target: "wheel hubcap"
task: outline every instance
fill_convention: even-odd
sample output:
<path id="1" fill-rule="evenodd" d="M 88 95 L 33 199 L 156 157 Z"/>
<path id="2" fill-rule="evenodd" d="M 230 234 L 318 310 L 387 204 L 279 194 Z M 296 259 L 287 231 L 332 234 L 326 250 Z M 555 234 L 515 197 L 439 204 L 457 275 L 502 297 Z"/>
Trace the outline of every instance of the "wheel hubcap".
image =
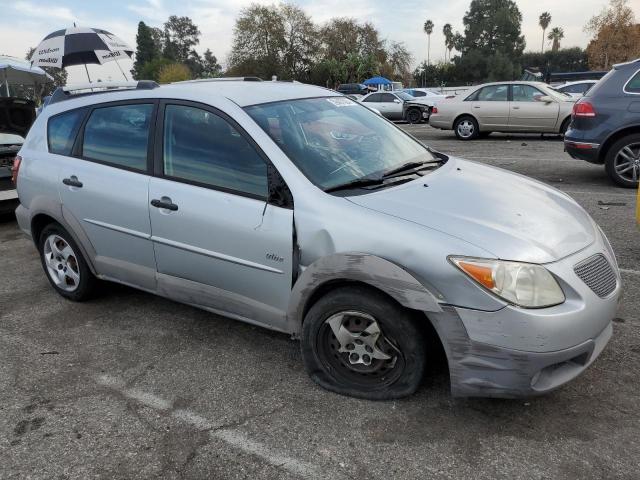
<path id="1" fill-rule="evenodd" d="M 472 122 L 468 120 L 464 120 L 458 124 L 458 134 L 464 138 L 468 138 L 469 137 L 473 134 L 474 130 L 474 126 Z"/>
<path id="2" fill-rule="evenodd" d="M 381 336 L 381 332 L 378 324 L 372 316 L 358 312 L 344 312 L 332 316 L 326 321 L 329 325 L 340 345 L 339 352 L 348 354 L 348 360 L 351 365 L 359 364 L 370 366 L 373 359 L 388 360 L 392 357 L 378 348 L 377 343 Z M 365 322 L 369 324 L 365 329 L 359 332 L 353 332 L 346 328 L 345 322 L 348 317 L 362 319 L 363 325 Z"/>
<path id="3" fill-rule="evenodd" d="M 634 182 L 638 182 L 640 175 L 640 143 L 633 143 L 622 148 L 616 156 L 614 164 L 615 170 L 618 175 L 626 180 Z"/>
<path id="4" fill-rule="evenodd" d="M 78 288 L 80 280 L 80 276 L 77 258 L 74 251 L 66 241 L 58 235 L 52 234 L 46 238 L 44 244 L 43 255 L 48 274 L 56 286 L 66 291 L 71 292 Z"/>

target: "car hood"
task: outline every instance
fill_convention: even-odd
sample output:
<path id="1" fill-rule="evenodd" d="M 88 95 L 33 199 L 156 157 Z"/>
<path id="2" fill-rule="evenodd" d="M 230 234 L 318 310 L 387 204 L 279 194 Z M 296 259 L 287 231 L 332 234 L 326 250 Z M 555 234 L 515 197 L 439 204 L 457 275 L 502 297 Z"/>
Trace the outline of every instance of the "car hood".
<path id="1" fill-rule="evenodd" d="M 25 138 L 36 117 L 35 103 L 30 100 L 8 97 L 0 97 L 0 133 L 20 135 Z"/>
<path id="2" fill-rule="evenodd" d="M 548 263 L 561 259 L 590 245 L 595 239 L 595 225 L 587 213 L 573 200 L 562 192 L 529 178 L 500 169 L 460 159 L 451 158 L 444 166 L 418 180 L 370 194 L 347 197 L 351 202 L 370 209 L 407 220 L 461 239 L 474 245 L 501 259 L 535 263 Z M 451 251 L 453 255 L 464 255 L 464 252 Z"/>

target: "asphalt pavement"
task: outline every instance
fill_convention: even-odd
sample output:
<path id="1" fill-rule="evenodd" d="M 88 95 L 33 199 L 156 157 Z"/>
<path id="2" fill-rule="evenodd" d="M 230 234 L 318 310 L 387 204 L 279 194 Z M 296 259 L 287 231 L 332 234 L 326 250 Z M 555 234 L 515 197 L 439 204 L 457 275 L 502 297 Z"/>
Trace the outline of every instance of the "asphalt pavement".
<path id="1" fill-rule="evenodd" d="M 437 479 L 638 479 L 640 451 L 640 234 L 634 222 L 635 192 L 613 186 L 601 167 L 574 160 L 564 153 L 559 137 L 493 135 L 484 140 L 458 142 L 451 132 L 439 132 L 425 125 L 404 125 L 405 129 L 432 147 L 446 153 L 505 168 L 546 182 L 574 197 L 603 228 L 618 255 L 625 291 L 614 325 L 614 336 L 600 358 L 578 379 L 550 395 L 525 400 L 451 399 L 446 371 L 441 364 L 432 367 L 417 395 L 399 401 L 371 402 L 344 397 L 324 391 L 309 380 L 303 368 L 298 343 L 284 336 L 118 285 L 104 284 L 98 297 L 86 304 L 63 301 L 48 285 L 33 244 L 18 231 L 14 218 L 6 217 L 0 224 L 0 256 L 2 260 L 0 301 L 0 479 L 180 478 L 237 479 L 253 478 Z"/>

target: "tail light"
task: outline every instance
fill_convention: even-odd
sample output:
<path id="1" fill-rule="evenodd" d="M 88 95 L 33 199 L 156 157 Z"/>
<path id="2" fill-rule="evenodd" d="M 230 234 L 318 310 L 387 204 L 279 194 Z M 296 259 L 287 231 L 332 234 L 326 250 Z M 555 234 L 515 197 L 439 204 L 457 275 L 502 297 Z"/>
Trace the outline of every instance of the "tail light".
<path id="1" fill-rule="evenodd" d="M 11 170 L 12 175 L 11 179 L 13 184 L 17 186 L 17 182 L 20 165 L 21 165 L 22 157 L 18 155 L 14 158 L 13 163 Z"/>
<path id="2" fill-rule="evenodd" d="M 589 102 L 581 99 L 573 105 L 573 117 L 595 117 L 596 113 L 593 105 Z"/>
<path id="3" fill-rule="evenodd" d="M 431 114 L 437 114 L 438 112 L 438 110 L 437 106 L 433 106 L 431 112 Z"/>

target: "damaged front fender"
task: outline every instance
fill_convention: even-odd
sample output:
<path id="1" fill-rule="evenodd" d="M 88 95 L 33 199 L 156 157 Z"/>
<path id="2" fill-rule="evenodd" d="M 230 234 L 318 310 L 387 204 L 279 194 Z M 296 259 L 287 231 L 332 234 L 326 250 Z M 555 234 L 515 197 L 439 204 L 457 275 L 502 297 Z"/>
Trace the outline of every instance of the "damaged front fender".
<path id="1" fill-rule="evenodd" d="M 441 306 L 435 296 L 407 270 L 392 262 L 370 254 L 353 252 L 353 253 L 334 254 L 318 259 L 303 271 L 297 280 L 293 288 L 290 300 L 287 317 L 287 329 L 296 336 L 300 331 L 304 315 L 310 306 L 309 301 L 318 289 L 329 282 L 342 281 L 355 281 L 365 283 L 386 293 L 407 308 L 429 312 L 442 312 Z"/>

